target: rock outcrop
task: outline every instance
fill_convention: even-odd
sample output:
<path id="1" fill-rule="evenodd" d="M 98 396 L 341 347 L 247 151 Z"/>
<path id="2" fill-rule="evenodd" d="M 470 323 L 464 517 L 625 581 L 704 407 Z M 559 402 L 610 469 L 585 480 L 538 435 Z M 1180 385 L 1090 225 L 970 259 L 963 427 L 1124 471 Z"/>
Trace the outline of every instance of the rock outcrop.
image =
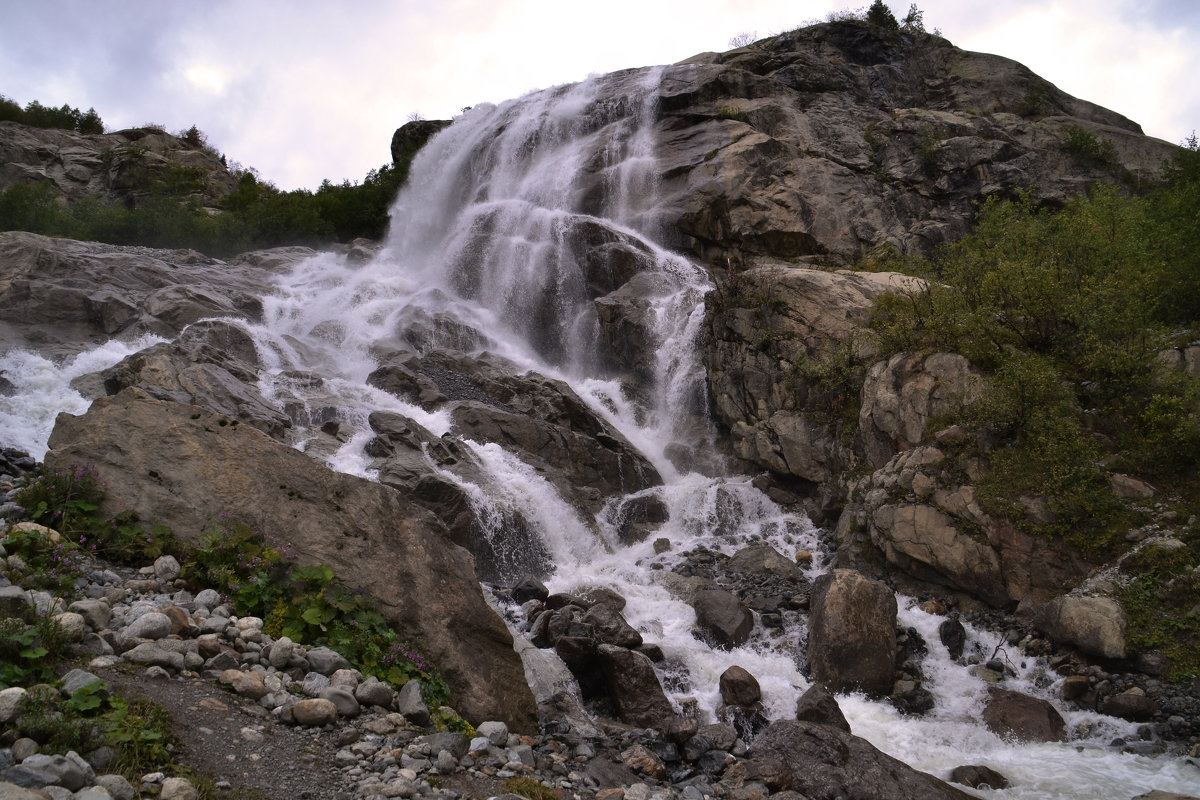
<path id="1" fill-rule="evenodd" d="M 894 273 L 833 272 L 776 265 L 751 268 L 730 279 L 708 296 L 709 334 L 704 355 L 716 419 L 730 431 L 736 455 L 756 466 L 810 484 L 826 482 L 858 462 L 853 449 L 839 436 L 843 411 L 854 404 L 843 385 L 826 385 L 810 376 L 809 366 L 819 369 L 839 358 L 862 361 L 871 351 L 863 334 L 873 301 L 883 293 L 919 290 L 921 281 Z"/>
<path id="2" fill-rule="evenodd" d="M 328 563 L 347 585 L 376 596 L 381 611 L 404 635 L 413 637 L 442 669 L 457 707 L 470 719 L 501 719 L 517 730 L 530 730 L 535 720 L 534 702 L 506 627 L 484 602 L 470 555 L 448 541 L 444 527 L 432 516 L 391 488 L 337 472 L 251 428 L 200 408 L 152 398 L 134 388 L 95 402 L 84 417 L 60 416 L 45 461 L 53 469 L 84 462 L 93 464 L 108 487 L 105 509 L 130 511 L 169 527 L 180 540 L 195 547 L 223 513 L 233 519 L 257 522 L 268 537 L 290 543 L 301 563 Z"/>
<path id="3" fill-rule="evenodd" d="M 18 183 L 50 185 L 68 204 L 86 195 L 97 196 L 106 202 L 122 202 L 132 206 L 146 197 L 153 182 L 181 174 L 187 176 L 195 187 L 192 197 L 207 206 L 230 192 L 237 186 L 237 177 L 227 168 L 220 155 L 200 142 L 192 142 L 152 127 L 135 128 L 102 134 L 83 134 L 71 131 L 33 127 L 10 121 L 0 121 L 0 191 Z"/>
<path id="4" fill-rule="evenodd" d="M 1144 136 L 1137 125 L 1118 114 L 1067 95 L 1020 64 L 998 56 L 962 51 L 941 37 L 917 32 L 889 32 L 862 22 L 849 21 L 809 26 L 727 52 L 702 54 L 667 69 L 662 77 L 661 169 L 668 221 L 675 223 L 673 244 L 714 263 L 761 257 L 790 259 L 812 255 L 849 260 L 864 252 L 888 246 L 908 255 L 959 238 L 967 231 L 979 199 L 992 195 L 1010 196 L 1033 185 L 1040 201 L 1054 206 L 1082 193 L 1093 180 L 1155 175 L 1175 146 Z M 1115 164 L 1084 159 L 1069 150 L 1066 139 L 1075 128 L 1113 146 Z"/>
<path id="5" fill-rule="evenodd" d="M 839 543 L 837 565 L 859 569 L 873 575 L 887 574 L 900 588 L 916 591 L 929 584 L 967 594 L 999 608 L 1023 600 L 1045 602 L 1087 574 L 1092 567 L 1072 548 L 1061 541 L 1025 533 L 1010 522 L 987 515 L 979 504 L 975 487 L 962 481 L 943 449 L 933 445 L 923 445 L 899 453 L 870 475 L 850 483 L 848 501 L 837 524 Z"/>
<path id="6" fill-rule="evenodd" d="M 14 231 L 0 233 L 0 302 L 6 310 L 0 325 L 0 348 L 15 346 L 35 348 L 49 357 L 72 354 L 102 338 L 117 336 L 129 338 L 148 333 L 171 338 L 196 320 L 213 317 L 238 317 L 257 321 L 262 315 L 262 296 L 268 292 L 271 276 L 314 252 L 308 248 L 284 248 L 245 254 L 226 263 L 189 250 L 160 250 L 61 239 Z"/>

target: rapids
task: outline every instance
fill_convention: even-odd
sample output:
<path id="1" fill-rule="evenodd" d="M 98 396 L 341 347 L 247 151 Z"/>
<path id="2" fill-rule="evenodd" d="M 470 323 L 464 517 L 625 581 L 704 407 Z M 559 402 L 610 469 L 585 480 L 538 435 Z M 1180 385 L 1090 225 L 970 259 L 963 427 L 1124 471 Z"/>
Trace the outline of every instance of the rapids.
<path id="1" fill-rule="evenodd" d="M 378 258 L 361 265 L 327 253 L 305 261 L 279 280 L 260 324 L 242 323 L 255 338 L 264 368 L 259 389 L 270 400 L 303 392 L 292 379 L 298 370 L 323 377 L 320 402 L 337 407 L 340 421 L 360 432 L 327 460 L 336 469 L 371 477 L 366 416 L 375 409 L 405 414 L 439 436 L 451 430 L 449 417 L 423 410 L 365 384 L 380 352 L 404 346 L 406 328 L 415 320 L 441 320 L 439 345 L 497 353 L 520 367 L 565 381 L 646 456 L 664 478 L 664 486 L 642 491 L 663 500 L 671 515 L 657 535 L 671 540 L 672 550 L 656 555 L 650 541 L 623 547 L 603 514 L 588 521 L 531 467 L 493 443 L 467 442 L 488 476 L 485 487 L 448 475 L 466 489 L 486 535 L 502 537 L 504 524 L 518 515 L 536 532 L 556 569 L 546 582 L 552 592 L 605 584 L 628 598 L 627 620 L 666 653 L 662 676 L 673 703 L 693 704 L 710 719 L 719 701 L 718 678 L 729 665 L 742 665 L 759 679 L 771 718 L 790 717 L 804 688 L 805 620 L 793 614 L 782 637 L 757 631 L 749 644 L 731 652 L 713 651 L 693 636 L 694 611 L 669 593 L 657 578 L 698 545 L 731 554 L 752 541 L 768 541 L 786 555 L 804 549 L 817 553 L 809 578 L 827 567 L 819 533 L 805 516 L 777 507 L 745 477 L 727 473 L 715 451 L 700 353 L 705 293 L 711 288 L 706 270 L 662 248 L 656 198 L 657 91 L 663 68 L 620 72 L 538 92 L 496 106 L 480 105 L 466 112 L 419 153 L 392 211 L 392 232 Z M 1061 708 L 1074 737 L 1068 744 L 1009 743 L 986 731 L 979 719 L 987 687 L 937 646 L 940 617 L 919 611 L 911 598 L 899 597 L 901 625 L 916 628 L 930 645 L 923 669 L 937 705 L 926 717 L 905 717 L 888 705 L 851 694 L 838 698 L 854 732 L 907 763 L 944 778 L 955 765 L 988 764 L 1012 780 L 1012 789 L 975 793 L 995 798 L 1130 798 L 1149 789 L 1196 793 L 1200 770 L 1185 761 L 1125 755 L 1108 743 L 1117 736 L 1136 736 L 1132 723 Z M 592 288 L 573 238 L 582 228 L 636 243 L 661 288 L 651 299 L 655 338 L 650 390 L 633 396 L 605 360 Z M 147 343 L 111 343 L 60 366 L 16 350 L 3 356 L 2 369 L 16 378 L 17 397 L 0 397 L 0 438 L 41 455 L 56 411 L 83 412 L 87 402 L 66 387 L 71 379 L 110 364 Z M 1013 687 L 1055 702 L 1058 678 L 1036 659 L 1020 658 Z M 993 633 L 968 628 L 968 650 L 990 655 L 999 643 Z"/>

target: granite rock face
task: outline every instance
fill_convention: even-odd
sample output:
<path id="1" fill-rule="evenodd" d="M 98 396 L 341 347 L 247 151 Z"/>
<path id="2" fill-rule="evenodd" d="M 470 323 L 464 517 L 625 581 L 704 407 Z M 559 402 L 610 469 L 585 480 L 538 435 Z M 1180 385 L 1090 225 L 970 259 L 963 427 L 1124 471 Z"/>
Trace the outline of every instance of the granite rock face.
<path id="1" fill-rule="evenodd" d="M 300 452 L 275 441 L 250 426 L 221 424 L 225 419 L 198 407 L 156 399 L 135 388 L 96 401 L 84 416 L 60 415 L 45 461 L 52 470 L 87 461 L 109 485 L 104 509 L 126 509 L 166 525 L 184 542 L 195 547 L 223 511 L 231 519 L 260 521 L 265 535 L 290 543 L 301 563 L 327 563 L 348 587 L 370 592 L 379 602 L 379 610 L 400 630 L 407 631 L 440 668 L 450 686 L 454 703 L 468 719 L 501 719 L 516 731 L 533 728 L 536 710 L 508 629 L 484 601 L 470 554 L 449 541 L 445 527 L 433 516 L 390 487 L 333 471 Z"/>

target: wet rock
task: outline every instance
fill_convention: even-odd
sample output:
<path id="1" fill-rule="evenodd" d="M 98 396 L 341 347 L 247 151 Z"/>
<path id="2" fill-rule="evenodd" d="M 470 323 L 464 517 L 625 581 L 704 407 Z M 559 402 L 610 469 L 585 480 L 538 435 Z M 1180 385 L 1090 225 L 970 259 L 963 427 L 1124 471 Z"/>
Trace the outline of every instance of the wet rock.
<path id="1" fill-rule="evenodd" d="M 599 645 L 598 652 L 602 671 L 607 684 L 608 694 L 612 699 L 622 720 L 634 725 L 666 731 L 675 715 L 672 707 L 665 695 L 650 660 L 643 654 L 609 645 Z"/>
<path id="2" fill-rule="evenodd" d="M 759 764 L 777 774 L 781 768 L 790 774 L 791 789 L 809 797 L 828 797 L 832 786 L 843 796 L 854 798 L 886 798 L 897 800 L 966 800 L 970 795 L 884 754 L 862 739 L 831 726 L 792 720 L 779 720 L 771 724 L 751 746 L 746 756 L 749 767 Z"/>
<path id="3" fill-rule="evenodd" d="M 960 620 L 953 618 L 948 618 L 939 625 L 939 639 L 946 648 L 951 658 L 957 660 L 962 656 L 966 638 L 966 631 Z"/>
<path id="4" fill-rule="evenodd" d="M 607 604 L 599 603 L 591 607 L 582 617 L 582 622 L 593 627 L 598 640 L 603 643 L 631 649 L 639 647 L 643 642 L 642 635 L 627 622 L 617 609 Z"/>
<path id="5" fill-rule="evenodd" d="M 951 781 L 976 789 L 1003 789 L 1008 788 L 1009 782 L 1004 776 L 988 767 L 980 765 L 967 765 L 957 767 L 952 770 L 950 776 Z"/>
<path id="6" fill-rule="evenodd" d="M 701 635 L 714 646 L 729 649 L 740 646 L 747 641 L 753 628 L 753 614 L 733 593 L 720 589 L 707 589 L 697 592 L 692 604 L 697 616 L 697 626 Z"/>
<path id="7" fill-rule="evenodd" d="M 833 691 L 857 690 L 878 696 L 889 695 L 893 688 L 896 612 L 895 595 L 886 585 L 850 570 L 837 569 L 818 578 L 813 584 L 808 644 L 809 665 L 814 679 Z"/>
<path id="8" fill-rule="evenodd" d="M 989 697 L 983 713 L 983 719 L 989 730 L 998 735 L 1025 741 L 1066 741 L 1066 724 L 1055 708 L 1046 701 L 1016 692 L 990 686 Z"/>
<path id="9" fill-rule="evenodd" d="M 798 698 L 796 709 L 796 719 L 800 721 L 833 726 L 847 733 L 851 732 L 850 725 L 842 713 L 835 697 L 820 685 L 813 685 Z"/>
<path id="10" fill-rule="evenodd" d="M 751 706 L 761 701 L 762 697 L 761 689 L 757 680 L 750 672 L 739 666 L 731 666 L 723 672 L 719 679 L 719 689 L 723 703 L 728 705 Z"/>

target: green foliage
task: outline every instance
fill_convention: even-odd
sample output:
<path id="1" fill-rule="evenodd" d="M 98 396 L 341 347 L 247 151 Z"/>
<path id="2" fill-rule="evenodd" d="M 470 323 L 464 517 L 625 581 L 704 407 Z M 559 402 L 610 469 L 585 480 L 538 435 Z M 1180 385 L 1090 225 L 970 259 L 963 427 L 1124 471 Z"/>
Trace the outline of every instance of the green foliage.
<path id="1" fill-rule="evenodd" d="M 78 594 L 76 580 L 84 577 L 83 566 L 85 558 L 77 546 L 58 535 L 48 536 L 39 531 L 13 530 L 4 541 L 6 551 L 19 555 L 26 565 L 28 571 L 23 574 L 14 574 L 13 578 L 29 589 L 46 591 L 58 597 L 73 598 Z"/>
<path id="2" fill-rule="evenodd" d="M 901 22 L 901 26 L 905 31 L 920 32 L 925 32 L 924 21 L 924 12 L 918 8 L 916 4 L 912 3 L 907 13 Z"/>
<path id="3" fill-rule="evenodd" d="M 1200 594 L 1200 533 L 1193 524 L 1182 536 L 1185 546 L 1175 549 L 1150 545 L 1125 560 L 1121 568 L 1131 577 L 1117 595 L 1128 618 L 1127 647 L 1134 653 L 1160 651 L 1170 659 L 1170 666 L 1167 678 L 1172 681 L 1194 680 L 1200 677 L 1200 613 L 1197 609 L 1197 598 Z"/>
<path id="4" fill-rule="evenodd" d="M 38 523 L 54 529 L 65 535 L 74 537 L 92 532 L 96 526 L 94 519 L 104 496 L 104 489 L 94 468 L 85 464 L 74 464 L 69 469 L 50 472 L 43 467 L 30 475 L 26 485 L 16 494 L 16 502 L 24 508 L 31 519 Z"/>
<path id="5" fill-rule="evenodd" d="M 1119 157 L 1115 148 L 1110 140 L 1097 140 L 1096 136 L 1076 125 L 1071 125 L 1064 128 L 1063 148 L 1084 163 L 1089 163 L 1113 166 L 1119 164 Z"/>
<path id="6" fill-rule="evenodd" d="M 891 11 L 885 3 L 881 0 L 875 0 L 867 11 L 866 20 L 870 25 L 887 30 L 898 30 L 900 25 Z"/>
<path id="7" fill-rule="evenodd" d="M 1047 90 L 1044 85 L 1037 85 L 1029 90 L 1016 109 L 1018 115 L 1026 118 L 1039 116 L 1045 112 L 1049 99 Z"/>
<path id="8" fill-rule="evenodd" d="M 0 619 L 0 689 L 54 680 L 53 665 L 66 654 L 67 636 L 59 624 L 50 615 L 39 615 L 30 610 L 23 616 Z"/>
<path id="9" fill-rule="evenodd" d="M 531 777 L 514 777 L 506 779 L 501 786 L 506 793 L 518 795 L 533 800 L 559 800 L 561 793 L 543 784 Z"/>
<path id="10" fill-rule="evenodd" d="M 716 119 L 731 120 L 742 122 L 748 122 L 748 117 L 745 111 L 739 107 L 735 106 L 726 106 L 718 109 L 716 115 Z"/>
<path id="11" fill-rule="evenodd" d="M 65 559 L 73 547 L 121 564 L 140 565 L 166 553 L 179 555 L 180 547 L 170 530 L 163 526 L 154 526 L 148 531 L 137 525 L 136 515 L 125 511 L 110 519 L 100 514 L 100 506 L 104 498 L 105 487 L 92 466 L 85 464 L 75 464 L 68 469 L 51 472 L 43 467 L 29 474 L 26 485 L 16 494 L 16 500 L 34 521 L 58 531 L 69 541 L 57 545 L 64 550 L 57 555 Z"/>
<path id="12" fill-rule="evenodd" d="M 1137 512 L 1113 496 L 1105 469 L 1123 469 L 1155 479 L 1163 489 L 1193 481 L 1200 458 L 1200 380 L 1166 369 L 1157 358 L 1181 324 L 1183 341 L 1191 341 L 1200 318 L 1193 298 L 1197 208 L 1180 198 L 1195 199 L 1194 148 L 1183 151 L 1180 168 L 1161 192 L 1146 198 L 1127 197 L 1105 186 L 1055 212 L 1040 208 L 1029 193 L 1013 202 L 990 199 L 982 206 L 975 233 L 928 259 L 888 264 L 928 279 L 928 291 L 885 296 L 877 303 L 872 321 L 881 357 L 901 351 L 961 353 L 986 372 L 983 400 L 962 415 L 961 422 L 991 428 L 993 441 L 988 450 L 969 454 L 986 458 L 991 468 L 979 491 L 986 508 L 1025 527 L 1064 536 L 1088 553 L 1111 553 Z M 1020 501 L 1027 496 L 1046 498 L 1054 521 L 1033 524 Z"/>
<path id="13" fill-rule="evenodd" d="M 85 112 L 65 104 L 58 108 L 43 105 L 35 100 L 27 104 L 23 110 L 13 99 L 0 95 L 0 121 L 15 121 L 32 127 L 62 129 L 88 134 L 98 134 L 104 132 L 103 122 L 93 107 Z"/>
<path id="14" fill-rule="evenodd" d="M 136 785 L 142 775 L 157 770 L 172 774 L 182 772 L 173 763 L 171 750 L 180 743 L 170 727 L 170 715 L 164 707 L 151 701 L 139 699 L 130 701 L 110 695 L 104 681 L 97 680 L 77 690 L 68 699 L 54 686 L 43 684 L 31 686 L 18 705 L 18 713 L 14 724 L 16 729 L 39 742 L 42 752 L 63 753 L 68 751 L 87 752 L 102 744 L 114 748 L 115 754 L 109 766 L 110 770 L 121 774 Z"/>
<path id="15" fill-rule="evenodd" d="M 434 726 L 437 731 L 446 731 L 463 734 L 474 739 L 477 732 L 472 724 L 458 715 L 452 708 L 445 706 L 440 706 L 432 716 Z"/>
<path id="16" fill-rule="evenodd" d="M 367 596 L 354 592 L 338 582 L 334 572 L 327 564 L 296 566 L 286 547 L 272 545 L 259 529 L 240 522 L 226 522 L 204 538 L 185 569 L 185 576 L 197 584 L 216 588 L 229 595 L 238 614 L 263 617 L 266 632 L 273 637 L 285 636 L 312 646 L 325 645 L 344 656 L 362 671 L 399 687 L 413 678 L 421 682 L 427 703 L 444 703 L 449 697 L 448 687 L 437 671 L 413 648 L 399 642 L 397 634 Z"/>
<path id="17" fill-rule="evenodd" d="M 927 123 L 923 126 L 917 145 L 918 156 L 926 173 L 931 175 L 936 172 L 937 162 L 937 152 L 944 139 L 944 135 L 933 126 Z"/>

